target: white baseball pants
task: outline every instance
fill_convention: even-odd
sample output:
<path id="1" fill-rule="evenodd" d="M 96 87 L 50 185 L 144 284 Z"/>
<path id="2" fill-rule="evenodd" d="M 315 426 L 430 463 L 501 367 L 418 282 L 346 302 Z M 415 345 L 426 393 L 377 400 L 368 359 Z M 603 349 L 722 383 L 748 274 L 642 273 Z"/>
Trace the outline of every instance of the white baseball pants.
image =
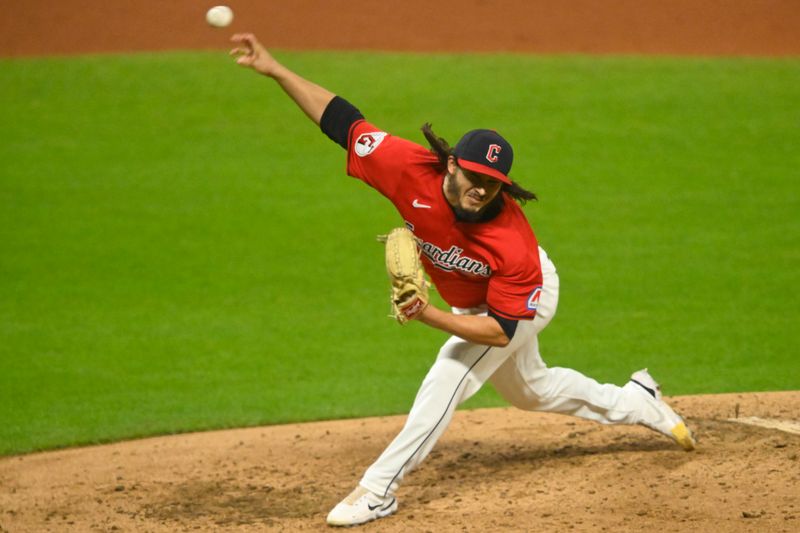
<path id="1" fill-rule="evenodd" d="M 436 360 L 422 383 L 403 429 L 364 475 L 360 484 L 372 492 L 384 496 L 394 493 L 405 475 L 426 457 L 449 424 L 457 406 L 476 393 L 486 381 L 490 380 L 498 392 L 514 406 L 527 410 L 568 414 L 607 424 L 637 424 L 646 416 L 638 385 L 629 383 L 623 387 L 600 383 L 574 370 L 563 368 L 548 368 L 540 356 L 537 335 L 553 318 L 558 304 L 559 282 L 555 267 L 544 250 L 539 248 L 543 276 L 543 287 L 535 320 L 518 322 L 514 337 L 505 348 L 473 344 L 457 337 L 450 337 L 440 350 Z M 456 313 L 485 313 L 485 309 L 462 310 L 454 309 Z"/>

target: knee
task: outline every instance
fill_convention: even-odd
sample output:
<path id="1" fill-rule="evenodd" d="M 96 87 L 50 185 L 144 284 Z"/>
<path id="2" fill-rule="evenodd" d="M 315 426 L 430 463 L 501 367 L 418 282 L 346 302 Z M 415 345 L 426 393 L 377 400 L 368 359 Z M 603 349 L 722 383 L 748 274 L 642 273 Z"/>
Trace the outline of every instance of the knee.
<path id="1" fill-rule="evenodd" d="M 538 410 L 541 405 L 551 400 L 554 392 L 551 382 L 548 378 L 546 369 L 542 372 L 534 376 L 528 376 L 525 380 L 525 385 L 516 389 L 512 392 L 504 394 L 505 398 L 515 407 L 523 410 L 527 410 L 531 411 Z"/>
<path id="2" fill-rule="evenodd" d="M 537 404 L 550 398 L 554 393 L 554 383 L 553 372 L 548 368 L 542 368 L 536 372 L 528 375 L 526 382 L 528 386 L 528 394 L 532 397 L 536 399 Z"/>
<path id="3" fill-rule="evenodd" d="M 512 406 L 524 410 L 537 410 L 538 407 L 546 397 L 547 388 L 545 380 L 539 379 L 537 377 L 529 376 L 516 386 L 512 387 L 505 387 L 503 391 L 503 396 Z"/>
<path id="4" fill-rule="evenodd" d="M 540 402 L 537 396 L 529 391 L 520 390 L 515 394 L 507 396 L 506 398 L 513 407 L 523 410 L 531 411 L 536 410 Z"/>

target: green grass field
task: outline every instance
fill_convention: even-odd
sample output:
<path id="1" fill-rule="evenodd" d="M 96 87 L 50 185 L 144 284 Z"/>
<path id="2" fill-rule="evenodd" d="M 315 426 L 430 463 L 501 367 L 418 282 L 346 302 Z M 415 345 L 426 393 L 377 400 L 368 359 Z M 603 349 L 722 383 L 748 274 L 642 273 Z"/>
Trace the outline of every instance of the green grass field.
<path id="1" fill-rule="evenodd" d="M 389 202 L 344 174 L 344 152 L 320 133 L 272 82 L 234 65 L 224 53 L 161 54 L 0 61 L 2 143 L 0 147 L 0 454 L 200 429 L 406 412 L 445 335 L 416 324 L 401 328 L 389 320 L 382 248 L 373 237 L 400 223 Z M 571 366 L 604 381 L 624 382 L 631 371 L 647 365 L 669 394 L 798 389 L 800 378 L 796 347 L 800 338 L 800 60 L 545 57 L 316 53 L 281 53 L 277 56 L 302 74 L 350 99 L 374 122 L 399 135 L 422 141 L 418 128 L 426 121 L 451 142 L 473 127 L 495 127 L 514 144 L 517 157 L 512 175 L 541 198 L 525 208 L 540 240 L 559 268 L 562 288 L 559 315 L 542 336 L 542 352 L 551 366 Z M 502 405 L 488 387 L 466 405 Z"/>

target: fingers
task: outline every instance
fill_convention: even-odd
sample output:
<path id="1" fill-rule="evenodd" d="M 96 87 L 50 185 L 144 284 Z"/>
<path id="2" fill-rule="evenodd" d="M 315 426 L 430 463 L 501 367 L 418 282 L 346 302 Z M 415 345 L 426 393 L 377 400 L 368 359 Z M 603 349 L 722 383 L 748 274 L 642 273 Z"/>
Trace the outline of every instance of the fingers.
<path id="1" fill-rule="evenodd" d="M 230 40 L 237 45 L 228 53 L 232 56 L 238 56 L 236 60 L 237 64 L 244 66 L 249 66 L 253 63 L 255 51 L 254 43 L 257 42 L 254 35 L 250 33 L 239 33 L 231 36 Z"/>
<path id="2" fill-rule="evenodd" d="M 243 66 L 249 66 L 253 64 L 254 58 L 254 54 L 252 49 L 248 49 L 240 47 L 236 47 L 231 50 L 230 53 L 231 56 L 236 57 L 236 63 Z"/>
<path id="3" fill-rule="evenodd" d="M 231 36 L 230 41 L 236 45 L 230 50 L 230 55 L 236 57 L 236 61 L 239 65 L 253 68 L 259 72 L 266 75 L 270 75 L 270 70 L 274 68 L 275 61 L 266 49 L 259 42 L 253 33 L 238 33 Z"/>
<path id="4" fill-rule="evenodd" d="M 238 34 L 233 34 L 230 39 L 233 42 L 241 42 L 249 38 L 254 38 L 254 35 L 251 33 L 236 33 Z"/>
<path id="5" fill-rule="evenodd" d="M 258 41 L 253 33 L 238 33 L 231 36 L 230 41 L 240 44 L 244 44 L 249 47 L 254 47 L 254 45 L 258 43 Z"/>
<path id="6" fill-rule="evenodd" d="M 246 55 L 252 53 L 252 49 L 248 49 L 239 47 L 236 47 L 231 50 L 229 54 L 232 56 L 241 55 Z"/>
<path id="7" fill-rule="evenodd" d="M 231 52 L 232 55 L 234 52 L 241 53 L 250 53 L 254 48 L 254 42 L 257 42 L 254 35 L 249 33 L 239 33 L 231 36 L 230 41 L 237 45 Z"/>
<path id="8" fill-rule="evenodd" d="M 238 56 L 237 61 L 238 64 L 248 66 L 252 64 L 258 54 L 261 47 L 260 44 L 253 33 L 239 33 L 231 36 L 230 41 L 237 44 L 230 52 L 230 56 Z"/>

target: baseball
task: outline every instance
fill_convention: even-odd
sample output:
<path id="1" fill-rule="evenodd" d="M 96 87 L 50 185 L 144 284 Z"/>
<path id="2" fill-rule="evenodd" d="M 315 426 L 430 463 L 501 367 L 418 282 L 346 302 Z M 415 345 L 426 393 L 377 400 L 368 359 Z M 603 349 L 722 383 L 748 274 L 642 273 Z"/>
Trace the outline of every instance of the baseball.
<path id="1" fill-rule="evenodd" d="M 233 12 L 231 8 L 223 5 L 213 7 L 207 11 L 206 18 L 207 22 L 212 26 L 217 27 L 226 27 L 233 21 Z"/>

